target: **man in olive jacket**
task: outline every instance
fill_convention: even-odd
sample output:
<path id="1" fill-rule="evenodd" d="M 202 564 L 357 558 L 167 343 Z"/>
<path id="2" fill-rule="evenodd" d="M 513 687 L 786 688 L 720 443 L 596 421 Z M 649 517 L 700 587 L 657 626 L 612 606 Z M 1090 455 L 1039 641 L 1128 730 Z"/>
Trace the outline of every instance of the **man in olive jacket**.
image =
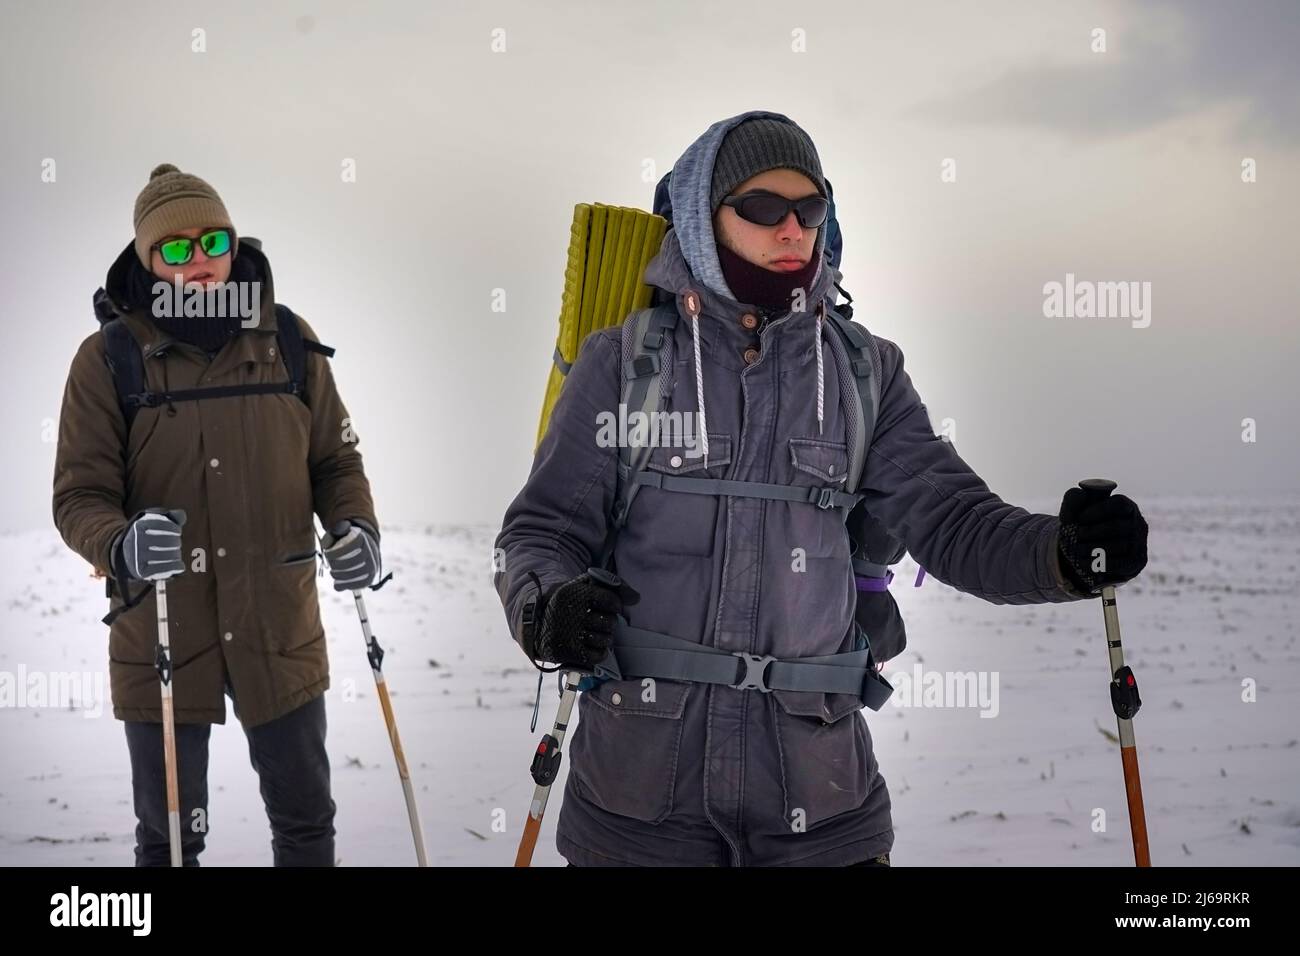
<path id="1" fill-rule="evenodd" d="M 222 201 L 206 181 L 165 164 L 155 170 L 135 204 L 135 235 L 110 268 L 105 289 L 140 355 L 148 390 L 175 396 L 152 407 L 139 407 L 129 425 L 109 364 L 104 332 L 87 335 L 73 359 L 62 402 L 53 490 L 53 518 L 64 541 L 108 579 L 111 599 L 110 678 L 114 716 L 126 722 L 138 819 L 137 864 L 165 864 L 168 854 L 162 759 L 160 685 L 154 662 L 158 640 L 153 581 L 169 577 L 167 597 L 186 864 L 194 864 L 205 835 L 207 742 L 211 723 L 224 723 L 227 693 L 245 730 L 271 824 L 276 864 L 333 865 L 333 802 L 330 797 L 323 694 L 329 686 L 328 661 L 316 590 L 315 512 L 329 533 L 325 557 L 339 590 L 373 584 L 380 573 L 378 524 L 354 431 L 323 352 L 307 348 L 304 392 L 225 393 L 185 398 L 183 390 L 288 382 L 269 263 L 254 241 L 239 241 Z M 223 308 L 182 309 L 162 291 L 177 282 L 186 290 L 237 289 L 252 308 L 242 315 Z M 315 331 L 297 319 L 307 346 L 316 342 Z"/>

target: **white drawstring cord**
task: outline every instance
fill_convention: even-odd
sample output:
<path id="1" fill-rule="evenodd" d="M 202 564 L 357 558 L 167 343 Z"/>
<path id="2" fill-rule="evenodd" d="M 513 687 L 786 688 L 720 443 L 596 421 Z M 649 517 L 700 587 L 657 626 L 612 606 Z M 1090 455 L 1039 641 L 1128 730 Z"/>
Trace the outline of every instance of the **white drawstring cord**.
<path id="1" fill-rule="evenodd" d="M 824 396 L 824 371 L 822 349 L 822 328 L 823 306 L 819 305 L 816 320 L 816 332 L 815 345 L 817 365 L 817 416 L 819 435 L 823 432 Z"/>
<path id="2" fill-rule="evenodd" d="M 701 353 L 699 333 L 698 312 L 691 312 L 695 373 L 700 437 L 704 460 L 704 467 L 708 468 L 708 438 L 701 364 Z"/>

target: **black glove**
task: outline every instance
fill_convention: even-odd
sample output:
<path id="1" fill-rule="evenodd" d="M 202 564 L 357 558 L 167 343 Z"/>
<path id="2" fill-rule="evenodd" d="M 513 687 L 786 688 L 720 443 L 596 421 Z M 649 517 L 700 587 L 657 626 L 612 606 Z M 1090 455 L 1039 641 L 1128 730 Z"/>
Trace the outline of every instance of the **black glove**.
<path id="1" fill-rule="evenodd" d="M 1092 594 L 1104 586 L 1121 584 L 1135 577 L 1146 566 L 1148 527 L 1135 502 L 1120 493 L 1087 503 L 1089 495 L 1083 488 L 1075 487 L 1065 492 L 1060 511 L 1061 526 L 1058 541 L 1058 552 L 1063 573 L 1081 591 Z M 1102 549 L 1105 570 L 1094 571 L 1094 549 Z"/>
<path id="2" fill-rule="evenodd" d="M 538 624 L 530 646 L 526 636 L 525 649 L 534 659 L 589 669 L 606 656 L 612 643 L 615 619 L 625 607 L 639 602 L 639 594 L 615 575 L 598 569 L 589 569 L 586 573 L 554 587 L 541 598 L 534 613 Z"/>

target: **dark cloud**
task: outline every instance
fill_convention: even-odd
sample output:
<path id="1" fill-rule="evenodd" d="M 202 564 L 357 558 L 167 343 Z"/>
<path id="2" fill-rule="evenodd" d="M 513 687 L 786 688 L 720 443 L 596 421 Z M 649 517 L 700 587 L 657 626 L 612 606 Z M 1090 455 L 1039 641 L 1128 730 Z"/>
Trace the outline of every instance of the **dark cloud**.
<path id="1" fill-rule="evenodd" d="M 1259 0 L 1241 5 L 1210 0 L 1163 0 L 1146 6 L 1149 15 L 1130 23 L 1121 33 L 1109 32 L 1107 62 L 1018 67 L 980 87 L 920 105 L 915 114 L 939 121 L 1036 126 L 1086 138 L 1123 135 L 1230 103 L 1240 109 L 1236 138 L 1291 146 L 1300 143 L 1300 4 L 1293 0 Z M 1178 31 L 1168 30 L 1170 18 L 1180 21 Z M 1085 32 L 1079 43 L 1090 42 Z"/>

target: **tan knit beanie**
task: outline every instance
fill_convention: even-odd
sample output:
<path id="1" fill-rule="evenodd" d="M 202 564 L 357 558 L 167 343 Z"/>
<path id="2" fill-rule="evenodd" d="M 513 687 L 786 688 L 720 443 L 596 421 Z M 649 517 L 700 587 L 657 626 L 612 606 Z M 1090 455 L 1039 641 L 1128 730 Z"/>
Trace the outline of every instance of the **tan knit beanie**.
<path id="1" fill-rule="evenodd" d="M 139 259 L 147 271 L 151 269 L 151 246 L 160 240 L 189 228 L 224 227 L 231 229 L 233 241 L 231 252 L 232 260 L 238 251 L 238 238 L 228 213 L 217 192 L 205 181 L 197 176 L 181 172 L 176 166 L 164 163 L 152 169 L 148 183 L 137 197 L 134 208 L 135 248 Z"/>

